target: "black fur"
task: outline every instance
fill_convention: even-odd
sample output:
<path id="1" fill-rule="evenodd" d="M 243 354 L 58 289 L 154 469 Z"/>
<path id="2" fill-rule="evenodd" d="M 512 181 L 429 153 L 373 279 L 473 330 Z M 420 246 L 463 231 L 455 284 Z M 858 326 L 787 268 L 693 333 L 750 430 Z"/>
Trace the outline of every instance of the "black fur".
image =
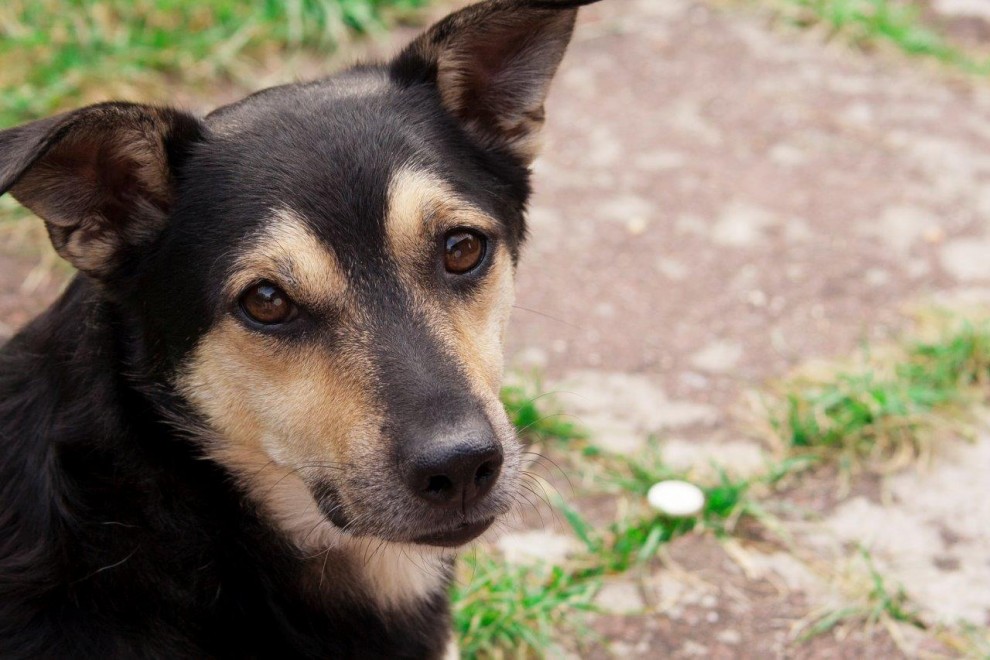
<path id="1" fill-rule="evenodd" d="M 217 462 L 206 459 L 195 429 L 202 424 L 172 385 L 176 372 L 204 333 L 231 311 L 219 290 L 238 247 L 257 233 L 273 207 L 297 209 L 320 239 L 331 245 L 365 303 L 380 320 L 382 370 L 390 373 L 388 425 L 426 414 L 438 397 L 471 408 L 461 377 L 416 330 L 415 316 L 396 283 L 393 263 L 383 251 L 385 192 L 392 173 L 411 163 L 429 170 L 502 223 L 499 236 L 516 259 L 525 233 L 523 214 L 529 191 L 528 167 L 511 149 L 476 139 L 444 105 L 435 81 L 437 62 L 424 50 L 384 65 L 359 67 L 324 81 L 269 89 L 199 120 L 180 112 L 109 103 L 0 133 L 0 194 L 10 189 L 44 217 L 60 249 L 75 230 L 121 237 L 141 221 L 149 226 L 120 239 L 111 259 L 76 277 L 58 301 L 0 349 L 0 657 L 125 658 L 280 657 L 424 658 L 441 656 L 451 630 L 447 599 L 442 591 L 405 610 L 387 611 L 346 594 L 346 585 L 315 584 L 308 563 Z M 79 184 L 114 188 L 113 194 L 91 200 L 108 222 L 94 229 L 72 194 L 47 202 L 31 171 L 68 172 L 82 157 L 94 167 L 77 176 Z M 133 178 L 127 157 L 100 141 L 119 127 L 139 128 L 165 166 L 160 182 Z M 481 4 L 511 27 L 513 11 L 550 12 L 584 3 L 518 1 Z M 310 330 L 333 342 L 333 322 L 323 319 Z M 76 153 L 72 141 L 79 133 L 82 146 L 98 145 L 96 152 Z M 377 91 L 361 95 L 347 91 L 363 86 Z M 450 295 L 472 295 L 469 284 Z M 163 181 L 169 194 L 154 192 Z"/>
<path id="2" fill-rule="evenodd" d="M 85 281 L 77 278 L 59 302 L 11 341 L 0 355 L 0 426 L 3 430 L 3 459 L 0 468 L 0 654 L 4 657 L 430 657 L 447 635 L 446 601 L 441 593 L 416 613 L 384 619 L 371 608 L 304 590 L 303 562 L 234 487 L 218 465 L 199 459 L 197 449 L 166 425 L 138 381 L 126 375 L 129 347 L 120 337 L 128 322 Z"/>

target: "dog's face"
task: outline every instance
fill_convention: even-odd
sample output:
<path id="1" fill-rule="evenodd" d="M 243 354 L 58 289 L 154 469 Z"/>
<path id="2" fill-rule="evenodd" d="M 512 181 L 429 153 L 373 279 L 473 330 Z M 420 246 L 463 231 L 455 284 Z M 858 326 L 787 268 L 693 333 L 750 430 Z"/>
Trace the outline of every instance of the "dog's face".
<path id="1" fill-rule="evenodd" d="M 440 103 L 419 88 L 401 89 L 378 69 L 368 69 L 317 85 L 274 90 L 210 117 L 213 138 L 189 162 L 184 201 L 177 210 L 161 261 L 142 289 L 167 279 L 172 263 L 199 264 L 166 299 L 199 299 L 195 318 L 210 318 L 209 327 L 178 331 L 199 338 L 177 358 L 179 390 L 210 423 L 220 439 L 213 449 L 222 460 L 258 470 L 266 460 L 295 469 L 330 522 L 353 533 L 404 541 L 455 545 L 480 533 L 511 502 L 518 470 L 518 445 L 498 399 L 502 364 L 501 345 L 511 306 L 514 264 L 523 232 L 524 171 L 471 148 L 443 122 Z M 212 236 L 199 225 L 211 218 Z M 205 174 L 223 171 L 223 180 Z"/>
<path id="2" fill-rule="evenodd" d="M 0 184 L 44 219 L 57 249 L 100 287 L 134 333 L 136 371 L 168 391 L 208 455 L 223 464 L 302 546 L 350 536 L 435 546 L 457 546 L 476 537 L 510 507 L 518 487 L 520 448 L 499 399 L 504 331 L 511 310 L 514 268 L 524 234 L 523 211 L 547 87 L 570 38 L 577 4 L 496 0 L 460 11 L 431 29 L 387 65 L 355 68 L 327 80 L 266 90 L 199 120 L 180 112 L 126 104 L 103 104 L 0 133 Z"/>

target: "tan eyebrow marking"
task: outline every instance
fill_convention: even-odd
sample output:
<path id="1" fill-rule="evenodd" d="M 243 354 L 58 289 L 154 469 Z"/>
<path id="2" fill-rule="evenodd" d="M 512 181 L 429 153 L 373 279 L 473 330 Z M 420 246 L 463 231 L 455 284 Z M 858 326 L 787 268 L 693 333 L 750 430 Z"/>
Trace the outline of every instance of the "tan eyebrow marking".
<path id="1" fill-rule="evenodd" d="M 263 233 L 254 240 L 251 247 L 236 259 L 232 274 L 226 283 L 225 292 L 231 299 L 256 281 L 266 279 L 286 288 L 287 292 L 301 301 L 316 304 L 325 303 L 343 296 L 347 289 L 347 277 L 331 250 L 313 234 L 301 217 L 289 209 L 276 209 L 272 214 Z"/>
<path id="2" fill-rule="evenodd" d="M 404 255 L 419 254 L 426 246 L 428 221 L 437 223 L 440 229 L 452 229 L 463 225 L 491 233 L 499 226 L 494 219 L 455 193 L 446 182 L 428 172 L 407 167 L 398 171 L 393 175 L 389 185 L 386 231 L 394 253 L 400 261 Z"/>

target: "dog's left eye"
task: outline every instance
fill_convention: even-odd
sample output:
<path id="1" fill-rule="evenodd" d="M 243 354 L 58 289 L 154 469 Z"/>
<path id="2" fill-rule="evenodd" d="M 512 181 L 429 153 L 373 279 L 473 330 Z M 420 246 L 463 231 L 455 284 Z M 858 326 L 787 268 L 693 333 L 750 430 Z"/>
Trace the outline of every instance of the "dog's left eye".
<path id="1" fill-rule="evenodd" d="M 264 281 L 252 286 L 243 293 L 240 299 L 241 310 L 252 320 L 263 325 L 274 325 L 284 323 L 292 319 L 296 314 L 296 307 L 287 294 L 274 284 Z"/>
<path id="2" fill-rule="evenodd" d="M 477 267 L 484 257 L 486 249 L 486 240 L 484 236 L 477 232 L 470 230 L 456 230 L 447 234 L 444 239 L 444 266 L 447 272 L 454 274 L 463 274 Z"/>

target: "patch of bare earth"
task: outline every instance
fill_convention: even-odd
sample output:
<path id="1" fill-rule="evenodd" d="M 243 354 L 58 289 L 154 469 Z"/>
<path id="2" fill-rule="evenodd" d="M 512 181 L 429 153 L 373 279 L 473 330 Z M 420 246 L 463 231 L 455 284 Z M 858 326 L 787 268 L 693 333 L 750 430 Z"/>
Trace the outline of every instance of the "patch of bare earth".
<path id="1" fill-rule="evenodd" d="M 4 341 L 32 318 L 45 309 L 60 291 L 64 281 L 64 276 L 57 273 L 52 273 L 46 268 L 40 266 L 37 258 L 13 253 L 0 249 L 0 342 Z"/>
<path id="2" fill-rule="evenodd" d="M 537 165 L 531 243 L 520 268 L 518 306 L 509 342 L 518 368 L 539 367 L 551 375 L 565 405 L 592 429 L 592 440 L 607 450 L 634 454 L 656 441 L 680 468 L 702 470 L 712 459 L 743 475 L 756 471 L 769 453 L 740 419 L 742 395 L 810 359 L 849 354 L 865 341 L 885 340 L 902 328 L 905 305 L 930 300 L 990 298 L 990 89 L 952 79 L 910 59 L 874 58 L 774 27 L 769 17 L 690 0 L 614 0 L 587 9 L 548 107 L 547 151 Z M 857 561 L 859 544 L 868 550 L 894 590 L 902 583 L 926 621 L 951 623 L 957 614 L 979 627 L 988 623 L 980 608 L 990 607 L 984 532 L 954 555 L 934 530 L 948 525 L 957 539 L 958 517 L 930 514 L 936 502 L 953 502 L 913 471 L 895 478 L 920 487 L 910 498 L 882 478 L 859 479 L 843 494 L 835 471 L 821 469 L 787 492 L 779 514 L 797 546 L 769 549 L 749 540 L 681 539 L 669 548 L 672 556 L 688 547 L 680 570 L 662 566 L 632 587 L 620 576 L 603 597 L 607 610 L 592 626 L 605 640 L 594 653 L 619 657 L 842 657 L 953 656 L 936 634 L 906 625 L 845 625 L 803 642 L 797 637 L 812 616 L 863 601 L 859 585 L 869 574 Z M 903 521 L 895 540 L 880 544 L 870 528 L 882 516 Z M 962 469 L 978 479 L 985 468 L 941 457 L 930 468 L 935 475 Z M 932 606 L 933 591 L 941 588 L 957 606 Z M 861 529 L 850 504 L 863 507 Z"/>
<path id="3" fill-rule="evenodd" d="M 916 0 L 916 4 L 921 8 L 923 18 L 940 32 L 956 43 L 985 56 L 990 52 L 990 5 L 982 0 Z"/>

